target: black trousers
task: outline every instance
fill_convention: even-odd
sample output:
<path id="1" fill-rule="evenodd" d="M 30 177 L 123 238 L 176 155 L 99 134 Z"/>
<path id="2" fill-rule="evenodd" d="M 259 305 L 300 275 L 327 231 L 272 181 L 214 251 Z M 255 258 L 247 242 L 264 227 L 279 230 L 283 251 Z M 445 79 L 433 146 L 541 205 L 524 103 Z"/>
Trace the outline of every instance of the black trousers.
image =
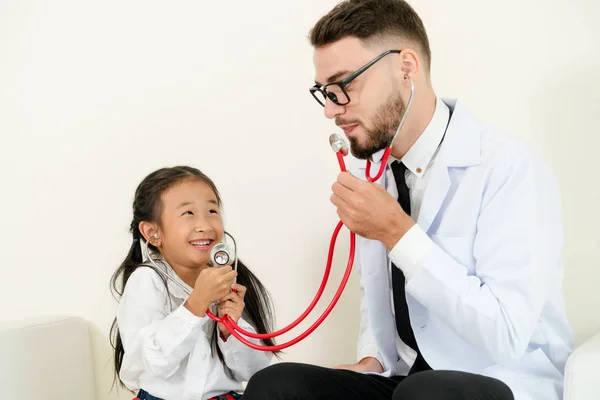
<path id="1" fill-rule="evenodd" d="M 312 365 L 296 363 L 280 363 L 268 367 L 256 373 L 249 381 L 243 396 L 243 400 L 327 400 L 331 399 L 344 400 L 488 400 L 514 400 L 513 394 L 507 385 L 496 379 L 484 376 L 454 371 L 437 371 L 431 370 L 412 374 L 407 377 L 399 376 L 388 378 L 375 375 L 357 373 L 352 371 L 326 368 Z"/>

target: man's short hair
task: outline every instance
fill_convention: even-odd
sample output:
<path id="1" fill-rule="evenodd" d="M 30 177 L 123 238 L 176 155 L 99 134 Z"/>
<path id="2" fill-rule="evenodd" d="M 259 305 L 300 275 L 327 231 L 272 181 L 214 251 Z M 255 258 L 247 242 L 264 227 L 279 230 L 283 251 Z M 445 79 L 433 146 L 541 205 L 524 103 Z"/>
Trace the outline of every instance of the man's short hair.
<path id="1" fill-rule="evenodd" d="M 312 45 L 317 48 L 336 42 L 346 37 L 355 37 L 368 43 L 380 41 L 388 41 L 394 37 L 407 41 L 416 46 L 415 50 L 421 54 L 425 63 L 426 71 L 430 71 L 431 59 L 431 52 L 428 38 L 425 28 L 421 19 L 411 6 L 405 0 L 346 0 L 340 3 L 318 21 L 310 32 L 310 40 Z"/>

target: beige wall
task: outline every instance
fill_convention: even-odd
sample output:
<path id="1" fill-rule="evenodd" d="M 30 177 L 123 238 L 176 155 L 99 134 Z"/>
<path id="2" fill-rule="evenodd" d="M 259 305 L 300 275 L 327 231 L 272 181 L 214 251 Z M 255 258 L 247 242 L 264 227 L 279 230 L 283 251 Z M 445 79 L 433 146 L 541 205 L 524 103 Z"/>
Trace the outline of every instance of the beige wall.
<path id="1" fill-rule="evenodd" d="M 307 92 L 313 80 L 312 51 L 305 37 L 312 23 L 335 3 L 331 0 L 203 2 L 79 1 L 2 0 L 0 4 L 0 170 L 2 220 L 0 278 L 1 321 L 44 314 L 75 314 L 92 322 L 101 400 L 110 398 L 110 354 L 106 338 L 116 305 L 108 290 L 108 279 L 129 248 L 130 205 L 135 187 L 147 172 L 166 165 L 189 164 L 201 168 L 215 180 L 224 197 L 228 229 L 236 235 L 242 257 L 264 281 L 277 301 L 279 327 L 293 320 L 310 302 L 322 275 L 330 235 L 337 221 L 334 207 L 329 202 L 330 186 L 339 168 L 326 140 L 334 128 Z M 600 188 L 597 177 L 597 151 L 600 146 L 600 27 L 600 7 L 596 1 L 507 0 L 502 2 L 460 0 L 449 2 L 414 0 L 428 28 L 433 52 L 433 83 L 439 95 L 462 98 L 479 117 L 527 138 L 556 170 L 564 201 L 567 308 L 579 342 L 600 329 L 600 270 L 597 256 Z M 285 353 L 284 359 L 329 365 L 354 361 L 359 299 L 357 281 L 354 277 L 336 310 L 317 332 Z M 332 281 L 338 282 L 345 264 L 348 234 L 342 233 Z"/>

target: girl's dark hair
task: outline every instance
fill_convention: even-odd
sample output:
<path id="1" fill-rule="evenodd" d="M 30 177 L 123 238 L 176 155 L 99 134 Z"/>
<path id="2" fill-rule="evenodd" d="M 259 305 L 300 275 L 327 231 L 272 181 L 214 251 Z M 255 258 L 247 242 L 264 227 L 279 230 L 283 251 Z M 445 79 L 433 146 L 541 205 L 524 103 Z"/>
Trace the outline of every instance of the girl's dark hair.
<path id="1" fill-rule="evenodd" d="M 120 298 L 123 294 L 126 283 L 133 272 L 140 267 L 156 268 L 143 263 L 141 248 L 142 235 L 139 229 L 140 221 L 159 222 L 162 210 L 161 195 L 167 188 L 186 180 L 199 180 L 210 186 L 214 192 L 220 207 L 222 202 L 220 195 L 213 181 L 198 169 L 186 166 L 177 166 L 157 170 L 146 177 L 137 187 L 133 203 L 133 218 L 129 229 L 133 237 L 132 244 L 127 255 L 110 280 L 111 289 Z M 249 316 L 250 322 L 260 334 L 272 331 L 273 327 L 273 309 L 269 293 L 260 281 L 239 259 L 237 282 L 248 289 L 244 297 L 245 307 L 245 314 Z M 124 348 L 120 335 L 116 318 L 112 324 L 110 332 L 110 340 L 114 350 L 115 379 L 120 381 L 119 374 L 124 354 Z M 216 352 L 220 360 L 224 362 L 223 354 L 217 345 L 218 330 L 215 322 L 211 342 L 212 355 Z M 263 343 L 270 346 L 276 343 L 271 339 L 264 339 Z M 168 291 L 166 278 L 157 271 L 164 284 Z M 158 251 L 153 245 L 147 244 L 151 250 Z"/>

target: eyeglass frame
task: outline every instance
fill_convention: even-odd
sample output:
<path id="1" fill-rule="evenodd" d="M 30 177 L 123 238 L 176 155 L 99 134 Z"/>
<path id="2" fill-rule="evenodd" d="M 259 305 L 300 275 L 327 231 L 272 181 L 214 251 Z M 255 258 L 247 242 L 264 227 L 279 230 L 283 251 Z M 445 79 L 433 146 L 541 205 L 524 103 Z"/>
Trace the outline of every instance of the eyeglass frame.
<path id="1" fill-rule="evenodd" d="M 400 54 L 403 50 L 387 50 L 342 80 L 337 82 L 332 82 L 323 86 L 315 85 L 308 89 L 317 102 L 324 107 L 327 99 L 331 100 L 335 105 L 344 106 L 350 103 L 351 100 L 345 88 L 354 80 L 378 61 L 389 54 Z M 328 94 L 332 94 L 337 98 L 333 93 L 327 91 L 326 87 L 334 85 L 339 86 L 342 92 L 346 97 L 349 100 L 343 104 L 329 96 Z M 322 103 L 315 93 L 320 92 L 325 99 L 325 103 Z"/>

